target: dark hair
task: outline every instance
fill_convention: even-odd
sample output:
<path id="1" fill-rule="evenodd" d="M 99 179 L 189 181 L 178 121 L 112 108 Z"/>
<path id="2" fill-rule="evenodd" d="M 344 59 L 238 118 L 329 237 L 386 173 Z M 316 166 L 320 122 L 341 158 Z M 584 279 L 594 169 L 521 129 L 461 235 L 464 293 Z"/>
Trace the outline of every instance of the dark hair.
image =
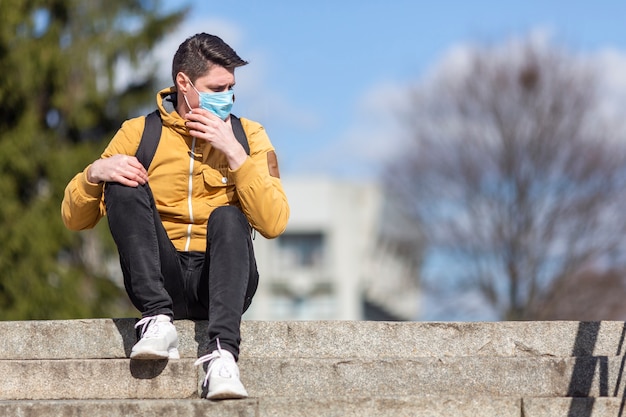
<path id="1" fill-rule="evenodd" d="M 209 69 L 214 65 L 218 65 L 228 69 L 233 69 L 248 64 L 248 62 L 240 58 L 233 49 L 220 38 L 216 36 L 204 33 L 200 33 L 186 39 L 179 47 L 173 58 L 172 69 L 172 77 L 175 85 L 177 72 L 183 72 L 194 82 L 198 78 L 206 74 Z"/>

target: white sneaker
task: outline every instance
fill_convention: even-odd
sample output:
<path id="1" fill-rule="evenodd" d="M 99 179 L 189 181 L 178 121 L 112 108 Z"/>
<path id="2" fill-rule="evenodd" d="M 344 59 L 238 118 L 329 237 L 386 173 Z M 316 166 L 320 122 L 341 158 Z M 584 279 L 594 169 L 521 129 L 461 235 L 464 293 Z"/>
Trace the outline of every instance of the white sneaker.
<path id="1" fill-rule="evenodd" d="M 146 317 L 137 322 L 135 328 L 141 327 L 141 338 L 133 347 L 130 356 L 131 359 L 149 360 L 172 359 L 181 359 L 177 348 L 179 341 L 175 327 L 169 317 L 165 315 L 158 315 L 156 316 Z"/>
<path id="2" fill-rule="evenodd" d="M 218 339 L 217 341 L 217 350 L 213 351 L 212 353 L 199 358 L 194 365 L 201 365 L 206 362 L 209 362 L 203 386 L 208 386 L 208 392 L 205 399 L 214 400 L 247 398 L 248 394 L 239 378 L 239 369 L 232 354 L 228 351 L 222 350 Z"/>

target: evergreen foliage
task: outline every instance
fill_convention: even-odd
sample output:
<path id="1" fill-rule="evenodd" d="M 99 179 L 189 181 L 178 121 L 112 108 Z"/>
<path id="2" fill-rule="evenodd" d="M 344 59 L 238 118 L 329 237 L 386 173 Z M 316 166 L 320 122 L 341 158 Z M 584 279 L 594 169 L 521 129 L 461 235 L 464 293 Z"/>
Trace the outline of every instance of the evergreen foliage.
<path id="1" fill-rule="evenodd" d="M 116 254 L 104 221 L 93 231 L 77 233 L 65 229 L 60 216 L 60 206 L 65 186 L 72 177 L 98 156 L 121 122 L 152 102 L 157 89 L 154 71 L 149 70 L 148 52 L 183 19 L 186 9 L 164 15 L 159 0 L 25 0 L 17 2 L 1 2 L 0 51 L 0 231 L 0 320 L 106 317 L 132 314 L 124 291 L 109 278 L 106 265 Z M 132 71 L 133 82 L 119 87 L 119 68 L 137 68 L 141 65 L 141 71 Z"/>

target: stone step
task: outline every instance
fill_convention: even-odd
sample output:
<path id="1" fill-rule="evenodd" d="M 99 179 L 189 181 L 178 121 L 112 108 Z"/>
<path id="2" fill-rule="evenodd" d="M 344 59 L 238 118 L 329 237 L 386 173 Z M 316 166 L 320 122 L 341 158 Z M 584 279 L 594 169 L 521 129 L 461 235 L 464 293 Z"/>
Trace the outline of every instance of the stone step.
<path id="1" fill-rule="evenodd" d="M 622 392 L 619 397 L 583 398 L 522 398 L 522 412 L 521 417 L 620 417 L 624 416 L 624 404 L 625 400 Z"/>
<path id="2" fill-rule="evenodd" d="M 443 395 L 507 397 L 591 397 L 618 396 L 624 389 L 623 373 L 625 357 L 582 357 L 578 358 L 526 357 L 476 357 L 429 358 L 425 357 L 408 359 L 396 358 L 373 359 L 351 358 L 242 358 L 240 362 L 241 378 L 250 395 L 255 398 L 294 397 L 326 398 L 340 394 L 350 396 L 405 396 Z M 71 359 L 67 360 L 0 360 L 0 373 L 3 377 L 0 393 L 0 400 L 79 399 L 140 399 L 159 398 L 184 399 L 201 397 L 204 370 L 193 365 L 193 358 L 167 361 L 132 361 L 128 359 Z"/>
<path id="3" fill-rule="evenodd" d="M 626 327 L 624 322 L 607 321 L 601 322 L 489 322 L 485 323 L 367 322 L 339 321 L 278 322 L 244 321 L 242 325 L 242 337 L 241 356 L 253 358 L 397 358 L 474 356 L 493 357 L 559 357 L 620 356 L 626 350 L 624 338 Z M 87 320 L 0 322 L 0 360 L 127 358 L 136 339 L 135 319 L 91 319 Z M 206 321 L 175 321 L 180 339 L 180 353 L 183 358 L 194 358 L 207 353 L 207 340 Z"/>
<path id="4" fill-rule="evenodd" d="M 311 416 L 324 417 L 400 417 L 404 416 L 421 417 L 592 417 L 621 416 L 623 411 L 623 398 L 546 398 L 484 397 L 434 396 L 352 397 L 343 396 L 339 397 L 306 398 L 286 397 L 214 402 L 196 399 L 176 400 L 81 400 L 45 401 L 0 401 L 0 416 L 55 417 L 121 417 L 145 415 L 211 417 L 307 417 Z"/>

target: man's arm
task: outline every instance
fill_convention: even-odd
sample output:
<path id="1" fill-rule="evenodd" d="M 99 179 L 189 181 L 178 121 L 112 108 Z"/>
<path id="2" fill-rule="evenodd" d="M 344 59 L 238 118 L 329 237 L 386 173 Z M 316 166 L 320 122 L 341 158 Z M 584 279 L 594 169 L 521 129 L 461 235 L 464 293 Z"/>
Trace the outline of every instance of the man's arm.
<path id="1" fill-rule="evenodd" d="M 280 180 L 275 152 L 262 126 L 242 118 L 242 123 L 250 144 L 251 154 L 237 170 L 231 170 L 234 176 L 238 195 L 243 211 L 253 227 L 266 238 L 274 238 L 281 234 L 286 228 L 290 213 L 288 201 Z"/>
<path id="2" fill-rule="evenodd" d="M 148 181 L 148 176 L 146 170 L 134 155 L 137 149 L 139 140 L 143 126 L 137 118 L 124 124 L 111 141 L 100 158 L 85 168 L 83 172 L 77 174 L 66 187 L 61 208 L 61 213 L 65 226 L 72 230 L 82 230 L 94 227 L 105 214 L 105 208 L 103 198 L 104 182 L 118 182 L 125 185 L 135 187 Z"/>

